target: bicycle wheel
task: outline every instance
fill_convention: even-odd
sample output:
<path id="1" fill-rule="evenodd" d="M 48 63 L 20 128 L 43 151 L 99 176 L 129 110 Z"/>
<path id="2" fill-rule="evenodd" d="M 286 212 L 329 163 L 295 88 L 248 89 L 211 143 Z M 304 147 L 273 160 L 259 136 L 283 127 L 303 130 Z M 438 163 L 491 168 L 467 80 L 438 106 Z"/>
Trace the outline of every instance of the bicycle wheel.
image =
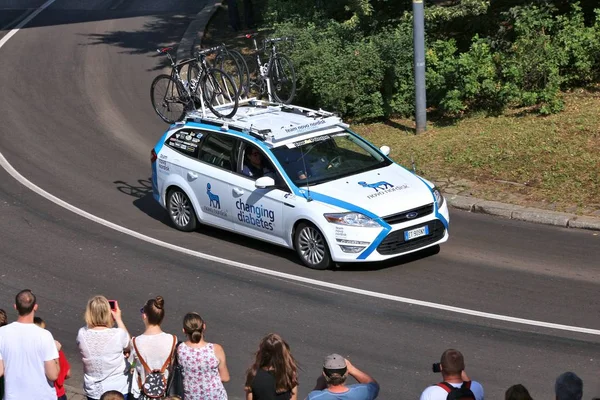
<path id="1" fill-rule="evenodd" d="M 239 99 L 237 95 L 237 88 L 232 78 L 226 73 L 220 69 L 212 68 L 203 76 L 201 89 L 204 97 L 205 103 L 212 112 L 218 117 L 229 118 L 236 114 L 239 104 Z"/>
<path id="2" fill-rule="evenodd" d="M 235 50 L 229 50 L 229 52 L 237 61 L 240 67 L 240 85 L 238 86 L 240 97 L 247 98 L 248 96 L 250 84 L 250 74 L 248 66 L 243 56 L 239 51 Z"/>
<path id="3" fill-rule="evenodd" d="M 163 74 L 156 77 L 151 84 L 151 102 L 156 113 L 166 122 L 171 124 L 182 119 L 185 113 L 187 101 L 185 100 L 186 94 L 183 99 L 181 93 L 185 93 L 185 89 L 179 83 L 169 75 Z"/>
<path id="4" fill-rule="evenodd" d="M 277 54 L 270 66 L 268 73 L 268 77 L 270 78 L 271 94 L 275 100 L 281 103 L 288 104 L 293 100 L 296 89 L 296 77 L 293 65 L 290 59 L 285 54 Z"/>
<path id="5" fill-rule="evenodd" d="M 216 55 L 213 67 L 222 70 L 228 74 L 233 80 L 236 86 L 237 90 L 237 95 L 240 96 L 242 88 L 242 81 L 243 75 L 242 69 L 236 56 L 233 55 L 232 52 L 226 50 Z"/>

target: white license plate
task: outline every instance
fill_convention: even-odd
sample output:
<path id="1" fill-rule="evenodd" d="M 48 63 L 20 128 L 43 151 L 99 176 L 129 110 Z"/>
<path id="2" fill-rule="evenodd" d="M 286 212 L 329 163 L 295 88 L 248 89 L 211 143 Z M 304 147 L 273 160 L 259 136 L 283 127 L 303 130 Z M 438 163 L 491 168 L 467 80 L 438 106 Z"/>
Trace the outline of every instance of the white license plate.
<path id="1" fill-rule="evenodd" d="M 407 231 L 404 232 L 404 237 L 405 241 L 408 241 L 419 237 L 424 236 L 429 234 L 429 230 L 427 225 L 422 227 Z"/>

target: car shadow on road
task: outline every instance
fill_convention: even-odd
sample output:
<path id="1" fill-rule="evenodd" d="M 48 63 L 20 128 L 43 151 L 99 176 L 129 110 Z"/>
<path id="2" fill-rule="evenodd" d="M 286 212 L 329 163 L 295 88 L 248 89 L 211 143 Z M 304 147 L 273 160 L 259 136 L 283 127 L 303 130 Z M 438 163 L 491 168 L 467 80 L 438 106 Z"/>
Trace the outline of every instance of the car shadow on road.
<path id="1" fill-rule="evenodd" d="M 118 191 L 127 195 L 134 197 L 133 205 L 145 214 L 168 227 L 174 230 L 167 213 L 152 196 L 152 189 L 151 178 L 146 179 L 140 179 L 135 183 L 131 184 L 121 180 L 113 181 Z M 205 225 L 199 224 L 195 233 L 252 249 L 302 265 L 293 250 L 288 249 L 245 236 L 221 229 Z"/>
<path id="2" fill-rule="evenodd" d="M 195 233 L 265 253 L 284 259 L 299 265 L 303 265 L 294 250 L 275 245 L 218 228 L 200 224 Z M 155 200 L 152 195 L 151 177 L 147 179 L 139 179 L 133 184 L 120 180 L 113 182 L 121 193 L 134 197 L 133 205 L 143 213 L 169 227 L 169 229 L 174 229 L 165 210 Z M 381 270 L 396 267 L 430 257 L 439 253 L 440 247 L 438 245 L 404 256 L 397 257 L 381 262 L 353 263 L 339 263 L 332 269 L 336 271 L 359 272 L 373 270 Z M 246 260 L 251 264 L 251 260 Z"/>
<path id="3" fill-rule="evenodd" d="M 339 271 L 356 272 L 370 271 L 377 270 L 381 270 L 400 266 L 411 263 L 436 255 L 440 252 L 440 245 L 436 245 L 407 255 L 397 257 L 383 261 L 378 262 L 356 263 L 339 263 L 335 270 Z"/>
<path id="4" fill-rule="evenodd" d="M 168 216 L 163 208 L 156 202 L 152 196 L 152 189 L 151 178 L 146 179 L 138 179 L 136 183 L 133 184 L 120 180 L 112 182 L 116 185 L 117 190 L 134 198 L 133 205 L 141 211 L 152 218 L 166 225 L 170 225 Z"/>

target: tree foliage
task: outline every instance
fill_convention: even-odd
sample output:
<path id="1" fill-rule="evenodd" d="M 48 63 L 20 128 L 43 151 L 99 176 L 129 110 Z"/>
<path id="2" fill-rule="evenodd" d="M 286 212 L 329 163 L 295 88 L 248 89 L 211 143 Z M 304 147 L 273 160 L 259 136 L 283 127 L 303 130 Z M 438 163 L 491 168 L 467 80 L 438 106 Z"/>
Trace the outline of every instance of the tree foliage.
<path id="1" fill-rule="evenodd" d="M 426 68 L 428 105 L 447 115 L 457 117 L 470 112 L 499 113 L 510 106 L 533 106 L 539 113 L 553 113 L 562 110 L 561 90 L 581 86 L 600 81 L 600 8 L 589 17 L 590 6 L 555 0 L 449 0 L 442 3 L 432 0 L 426 6 Z M 307 105 L 332 109 L 360 120 L 400 115 L 407 116 L 414 114 L 413 48 L 411 3 L 407 1 L 388 0 L 269 0 L 266 13 L 268 23 L 280 34 L 293 35 L 298 39 L 292 55 L 299 80 L 298 100 Z"/>

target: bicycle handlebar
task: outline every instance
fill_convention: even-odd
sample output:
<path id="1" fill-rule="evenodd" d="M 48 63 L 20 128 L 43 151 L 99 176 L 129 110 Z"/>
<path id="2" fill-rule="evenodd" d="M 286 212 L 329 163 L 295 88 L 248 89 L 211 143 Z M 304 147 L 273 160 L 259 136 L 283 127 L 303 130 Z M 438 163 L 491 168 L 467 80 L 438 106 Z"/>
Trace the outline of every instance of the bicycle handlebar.
<path id="1" fill-rule="evenodd" d="M 211 48 L 198 50 L 196 53 L 195 53 L 197 57 L 201 55 L 204 55 L 213 53 L 224 49 L 226 47 L 223 45 L 219 45 Z"/>
<path id="2" fill-rule="evenodd" d="M 293 37 L 279 37 L 277 38 L 269 38 L 264 40 L 265 43 L 273 43 L 283 41 L 295 41 L 295 38 Z"/>
<path id="3" fill-rule="evenodd" d="M 157 52 L 160 53 L 167 53 L 174 48 L 170 47 L 166 47 L 164 48 L 157 49 Z"/>

